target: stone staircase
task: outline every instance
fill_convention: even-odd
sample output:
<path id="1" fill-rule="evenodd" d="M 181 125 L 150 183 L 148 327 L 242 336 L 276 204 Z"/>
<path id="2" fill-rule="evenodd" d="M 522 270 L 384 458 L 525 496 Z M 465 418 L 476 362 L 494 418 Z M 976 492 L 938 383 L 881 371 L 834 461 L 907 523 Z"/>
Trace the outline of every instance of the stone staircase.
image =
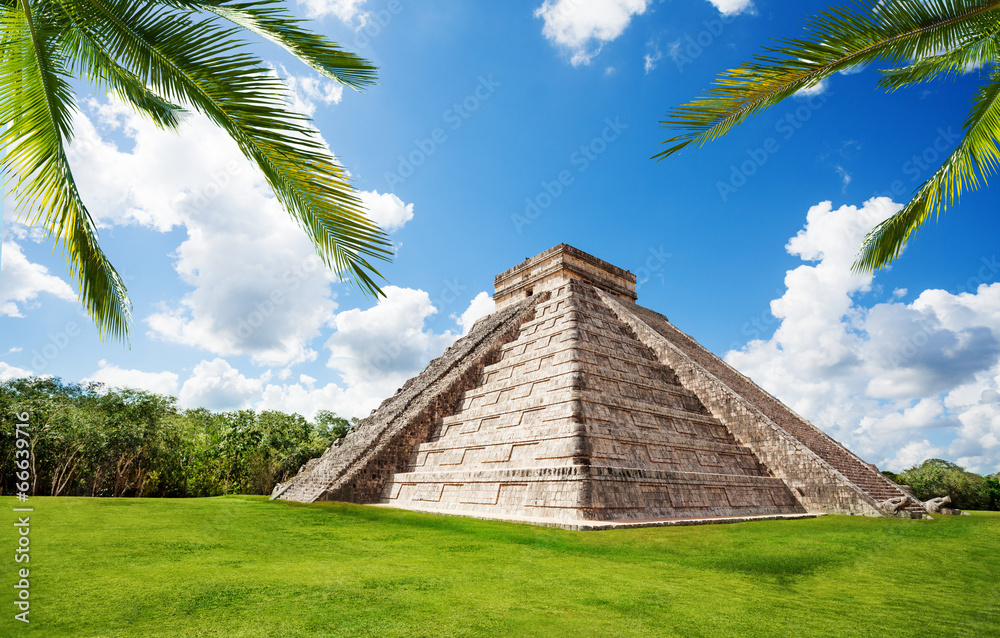
<path id="1" fill-rule="evenodd" d="M 905 496 L 901 489 L 871 466 L 856 456 L 825 433 L 809 423 L 745 376 L 727 364 L 670 323 L 666 317 L 637 305 L 628 308 L 683 352 L 763 413 L 775 423 L 832 466 L 877 503 L 893 498 Z M 919 505 L 910 505 L 905 510 L 914 513 L 924 512 Z"/>

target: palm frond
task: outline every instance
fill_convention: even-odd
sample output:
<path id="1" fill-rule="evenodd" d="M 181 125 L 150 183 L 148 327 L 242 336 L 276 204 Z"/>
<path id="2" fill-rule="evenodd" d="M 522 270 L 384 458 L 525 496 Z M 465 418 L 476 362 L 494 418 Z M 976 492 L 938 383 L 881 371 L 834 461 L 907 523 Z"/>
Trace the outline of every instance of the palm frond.
<path id="1" fill-rule="evenodd" d="M 906 85 L 926 82 L 948 76 L 957 76 L 992 63 L 1000 57 L 1000 22 L 995 22 L 988 31 L 975 34 L 954 50 L 928 56 L 914 62 L 908 66 L 892 69 L 880 70 L 883 76 L 877 85 L 890 91 L 894 91 Z"/>
<path id="2" fill-rule="evenodd" d="M 336 163 L 306 117 L 286 111 L 284 84 L 267 74 L 267 68 L 235 37 L 237 29 L 223 29 L 212 20 L 202 20 L 194 13 L 165 8 L 162 2 L 136 2 L 128 0 L 56 0 L 68 14 L 74 14 L 82 32 L 96 41 L 144 84 L 169 101 L 191 105 L 227 131 L 247 157 L 258 165 L 280 202 L 307 232 L 324 261 L 342 276 L 349 275 L 367 295 L 382 294 L 373 277 L 381 277 L 366 258 L 391 259 L 391 244 L 383 232 L 368 218 L 343 168 Z"/>
<path id="3" fill-rule="evenodd" d="M 997 145 L 1000 134 L 1000 69 L 994 69 L 990 77 L 978 91 L 964 126 L 966 134 L 957 147 L 931 177 L 921 185 L 912 199 L 902 210 L 883 222 L 868 234 L 853 267 L 856 272 L 870 272 L 882 268 L 897 257 L 908 240 L 933 213 L 938 217 L 965 191 L 974 190 L 992 174 L 1000 163 L 1000 150 Z"/>
<path id="4" fill-rule="evenodd" d="M 63 249 L 69 271 L 84 305 L 93 317 L 102 336 L 108 334 L 117 339 L 127 340 L 131 306 L 122 280 L 98 246 L 93 223 L 79 195 L 65 152 L 64 141 L 71 137 L 73 97 L 66 79 L 66 62 L 59 52 L 57 21 L 43 9 L 37 17 L 29 0 L 21 0 L 16 7 L 6 6 L 0 17 L 0 41 L 4 46 L 4 62 L 0 67 L 0 124 L 7 127 L 0 136 L 4 186 L 15 195 L 15 210 L 18 217 L 33 225 L 39 222 Z"/>
<path id="5" fill-rule="evenodd" d="M 323 75 L 358 90 L 375 83 L 378 69 L 368 61 L 352 53 L 345 51 L 323 36 L 301 28 L 304 21 L 295 17 L 287 10 L 284 0 L 258 0 L 247 2 L 228 0 L 170 0 L 175 6 L 212 12 L 283 47 Z"/>
<path id="6" fill-rule="evenodd" d="M 184 109 L 164 99 L 150 90 L 133 74 L 121 66 L 86 33 L 76 21 L 77 16 L 64 12 L 59 4 L 53 4 L 53 19 L 58 19 L 61 24 L 60 35 L 61 48 L 71 63 L 71 70 L 76 75 L 88 77 L 96 94 L 103 94 L 109 90 L 161 128 L 175 130 L 179 126 Z"/>
<path id="7" fill-rule="evenodd" d="M 723 135 L 746 119 L 803 89 L 814 85 L 834 73 L 860 65 L 876 62 L 898 65 L 902 61 L 922 59 L 940 51 L 953 51 L 974 34 L 988 29 L 995 23 L 1000 1 L 966 0 L 898 0 L 893 2 L 859 2 L 824 12 L 807 22 L 805 38 L 778 41 L 778 46 L 765 48 L 765 54 L 754 56 L 751 62 L 723 73 L 702 96 L 673 110 L 661 124 L 680 133 L 662 142 L 669 147 L 653 157 L 660 160 L 692 145 L 698 146 Z"/>

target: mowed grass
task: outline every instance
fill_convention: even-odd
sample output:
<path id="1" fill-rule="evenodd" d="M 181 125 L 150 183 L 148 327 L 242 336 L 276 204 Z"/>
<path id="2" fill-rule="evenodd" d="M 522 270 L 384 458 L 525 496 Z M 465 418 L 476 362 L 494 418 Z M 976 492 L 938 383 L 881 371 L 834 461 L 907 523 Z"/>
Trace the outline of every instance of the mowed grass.
<path id="1" fill-rule="evenodd" d="M 75 636 L 761 636 L 1000 636 L 1000 515 L 993 512 L 923 521 L 832 516 L 808 520 L 594 532 L 576 532 L 334 503 L 298 505 L 249 496 L 183 500 L 55 498 L 31 498 L 30 626 L 14 621 L 15 545 L 13 498 L 0 498 L 7 531 L 0 535 L 4 585 L 0 590 L 0 635 Z"/>

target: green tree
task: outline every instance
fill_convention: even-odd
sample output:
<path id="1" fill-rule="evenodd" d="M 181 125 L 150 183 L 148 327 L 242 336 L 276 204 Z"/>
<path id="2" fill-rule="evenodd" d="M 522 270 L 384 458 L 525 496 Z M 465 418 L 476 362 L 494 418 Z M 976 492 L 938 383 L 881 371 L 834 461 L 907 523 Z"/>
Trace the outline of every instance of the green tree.
<path id="1" fill-rule="evenodd" d="M 965 136 L 937 170 L 918 189 L 903 209 L 871 231 L 864 241 L 854 265 L 856 272 L 872 272 L 894 261 L 915 231 L 932 215 L 939 216 L 966 191 L 974 190 L 994 172 L 1000 157 L 996 139 L 1000 130 L 1000 72 L 996 66 L 1000 53 L 1000 2 L 976 0 L 891 0 L 875 2 L 866 0 L 831 9 L 808 21 L 802 38 L 781 40 L 748 63 L 723 73 L 700 97 L 672 110 L 662 124 L 678 134 L 662 142 L 669 147 L 654 157 L 661 160 L 691 145 L 697 147 L 724 134 L 750 117 L 838 72 L 872 63 L 886 65 L 878 86 L 890 91 L 914 84 L 959 75 L 974 67 L 986 67 L 987 76 L 973 98 L 965 126 Z"/>
<path id="2" fill-rule="evenodd" d="M 303 115 L 288 112 L 285 107 L 286 89 L 239 36 L 247 30 L 276 43 L 325 76 L 359 90 L 375 81 L 375 68 L 365 60 L 338 48 L 324 37 L 303 29 L 303 22 L 289 13 L 281 0 L 0 0 L 0 168 L 6 188 L 13 189 L 17 219 L 41 227 L 62 250 L 82 303 L 95 321 L 100 335 L 127 340 L 131 306 L 124 283 L 99 246 L 94 224 L 74 181 L 65 148 L 72 138 L 72 118 L 75 106 L 70 79 L 84 77 L 99 95 L 109 91 L 163 129 L 177 129 L 184 105 L 202 113 L 232 136 L 245 156 L 259 167 L 280 202 L 305 231 L 328 267 L 353 280 L 368 294 L 382 294 L 373 277 L 380 277 L 368 259 L 390 259 L 391 251 L 386 236 L 366 215 L 344 169 L 339 166 Z"/>
<path id="3" fill-rule="evenodd" d="M 916 496 L 922 500 L 949 495 L 952 500 L 952 506 L 961 509 L 990 509 L 992 502 L 989 479 L 966 470 L 957 464 L 941 459 L 928 459 L 920 465 L 907 469 L 899 475 L 900 482 L 910 486 Z"/>
<path id="4" fill-rule="evenodd" d="M 328 410 L 318 410 L 315 417 L 314 421 L 320 436 L 326 438 L 331 442 L 346 435 L 351 428 L 359 421 L 355 418 L 350 420 L 338 416 L 334 413 Z"/>

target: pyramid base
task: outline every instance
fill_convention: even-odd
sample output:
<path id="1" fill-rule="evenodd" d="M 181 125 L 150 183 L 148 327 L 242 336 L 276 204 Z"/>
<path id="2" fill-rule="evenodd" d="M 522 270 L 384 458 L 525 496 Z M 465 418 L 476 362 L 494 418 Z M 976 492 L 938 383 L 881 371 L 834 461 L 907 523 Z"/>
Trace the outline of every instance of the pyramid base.
<path id="1" fill-rule="evenodd" d="M 571 520 L 543 517 L 518 516 L 488 513 L 476 511 L 451 510 L 443 511 L 439 509 L 411 507 L 401 508 L 386 504 L 372 504 L 372 506 L 441 515 L 526 524 L 537 526 L 557 528 L 575 531 L 595 531 L 630 528 L 679 526 L 714 524 L 725 524 L 758 521 L 808 519 L 827 515 L 823 513 L 769 514 L 759 515 L 725 516 L 678 518 L 614 520 L 591 521 L 585 520 Z"/>

